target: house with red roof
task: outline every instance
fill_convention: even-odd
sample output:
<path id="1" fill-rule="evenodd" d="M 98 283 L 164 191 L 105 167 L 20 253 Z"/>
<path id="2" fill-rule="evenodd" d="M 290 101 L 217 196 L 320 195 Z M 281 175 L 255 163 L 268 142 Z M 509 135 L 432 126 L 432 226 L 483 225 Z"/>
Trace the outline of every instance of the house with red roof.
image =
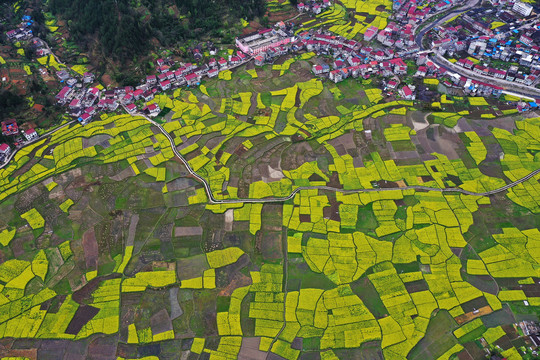
<path id="1" fill-rule="evenodd" d="M 18 126 L 16 122 L 16 120 L 12 119 L 1 122 L 1 126 L 2 130 L 2 134 L 5 136 L 17 135 L 19 132 Z"/>
<path id="2" fill-rule="evenodd" d="M 312 70 L 315 75 L 319 75 L 323 73 L 323 67 L 320 65 L 314 65 L 312 68 Z"/>
<path id="3" fill-rule="evenodd" d="M 186 71 L 189 71 L 194 69 L 198 67 L 196 65 L 191 63 L 186 63 L 188 64 L 185 64 Z"/>
<path id="4" fill-rule="evenodd" d="M 111 111 L 115 111 L 118 107 L 119 105 L 117 101 L 113 99 L 106 99 L 105 102 L 107 109 Z M 87 108 L 86 112 L 88 112 L 91 114 Z"/>
<path id="5" fill-rule="evenodd" d="M 339 69 L 344 67 L 345 65 L 344 61 L 340 60 L 335 60 L 337 61 L 334 61 L 333 65 L 334 69 Z"/>
<path id="6" fill-rule="evenodd" d="M 200 76 L 194 73 L 193 73 L 185 76 L 185 79 L 188 85 L 196 85 L 200 82 L 201 78 Z"/>
<path id="7" fill-rule="evenodd" d="M 347 59 L 348 63 L 352 66 L 357 66 L 362 64 L 363 63 L 361 59 L 359 57 L 355 56 L 352 56 Z"/>
<path id="8" fill-rule="evenodd" d="M 10 154 L 11 153 L 11 149 L 9 145 L 4 143 L 2 144 L 0 144 L 0 161 L 4 161 Z"/>
<path id="9" fill-rule="evenodd" d="M 136 112 L 137 108 L 137 106 L 136 105 L 132 103 L 132 104 L 127 105 L 126 108 L 128 112 L 132 114 Z"/>
<path id="10" fill-rule="evenodd" d="M 364 40 L 366 41 L 370 41 L 374 39 L 378 32 L 378 27 L 374 26 L 371 26 L 365 31 L 364 36 Z"/>
<path id="11" fill-rule="evenodd" d="M 73 110 L 79 107 L 81 102 L 80 99 L 76 98 L 75 98 L 70 102 L 69 107 L 72 111 Z"/>
<path id="12" fill-rule="evenodd" d="M 96 108 L 92 107 L 89 107 L 85 109 L 85 112 L 92 116 L 96 113 L 97 109 L 96 111 Z"/>
<path id="13" fill-rule="evenodd" d="M 398 83 L 394 80 L 389 80 L 387 84 L 388 88 L 393 89 L 395 89 L 397 87 Z"/>
<path id="14" fill-rule="evenodd" d="M 157 71 L 160 73 L 167 73 L 165 72 L 169 71 L 170 67 L 168 65 L 164 65 L 159 67 L 158 66 Z"/>
<path id="15" fill-rule="evenodd" d="M 23 134 L 27 141 L 31 141 L 38 138 L 38 134 L 35 129 L 31 128 L 29 128 L 29 129 L 23 132 Z"/>
<path id="16" fill-rule="evenodd" d="M 127 94 L 122 98 L 121 102 L 125 104 L 129 104 L 132 103 L 134 101 L 134 97 L 133 94 Z"/>
<path id="17" fill-rule="evenodd" d="M 11 30 L 7 32 L 6 33 L 7 38 L 11 40 L 11 39 L 15 38 L 15 37 L 18 33 L 19 32 L 15 29 L 13 30 Z"/>
<path id="18" fill-rule="evenodd" d="M 89 89 L 88 92 L 95 96 L 98 96 L 100 91 L 99 90 L 98 88 L 94 87 L 93 87 Z"/>
<path id="19" fill-rule="evenodd" d="M 154 97 L 154 93 L 152 91 L 148 90 L 145 92 L 144 92 L 142 96 L 145 101 L 149 101 L 153 99 Z"/>
<path id="20" fill-rule="evenodd" d="M 262 66 L 264 64 L 265 60 L 265 56 L 262 54 L 257 54 L 259 55 L 255 56 L 254 61 L 256 66 Z"/>
<path id="21" fill-rule="evenodd" d="M 106 99 L 100 99 L 98 103 L 97 104 L 97 108 L 100 109 L 104 109 L 106 106 Z"/>
<path id="22" fill-rule="evenodd" d="M 62 88 L 62 89 L 56 96 L 56 100 L 61 104 L 67 103 L 66 102 L 70 94 L 72 93 L 73 89 L 67 86 L 66 86 Z"/>
<path id="23" fill-rule="evenodd" d="M 334 70 L 330 72 L 329 77 L 329 79 L 337 83 L 343 80 L 343 73 L 338 69 L 339 70 Z"/>
<path id="24" fill-rule="evenodd" d="M 169 90 L 171 86 L 171 84 L 170 80 L 165 80 L 161 82 L 160 81 L 160 86 L 163 92 L 164 91 Z"/>
<path id="25" fill-rule="evenodd" d="M 407 73 L 407 64 L 400 58 L 396 58 L 389 61 L 394 67 L 394 73 L 398 75 Z"/>
<path id="26" fill-rule="evenodd" d="M 11 149 L 9 145 L 4 143 L 2 144 L 0 144 L 0 154 L 8 155 L 11 151 Z"/>
<path id="27" fill-rule="evenodd" d="M 146 107 L 143 110 L 147 111 L 150 114 L 148 115 L 154 116 L 158 115 L 161 111 L 160 107 L 156 104 L 155 103 L 151 104 Z"/>
<path id="28" fill-rule="evenodd" d="M 409 100 L 414 100 L 415 98 L 415 96 L 413 92 L 408 85 L 406 85 L 401 89 L 399 91 L 400 94 L 404 99 Z"/>
<path id="29" fill-rule="evenodd" d="M 176 80 L 178 80 L 182 78 L 183 78 L 183 73 L 181 69 L 179 69 L 174 72 L 174 73 Z"/>
<path id="30" fill-rule="evenodd" d="M 83 113 L 78 119 L 79 122 L 84 125 L 84 124 L 88 123 L 91 119 L 92 118 L 90 114 L 86 113 Z"/>

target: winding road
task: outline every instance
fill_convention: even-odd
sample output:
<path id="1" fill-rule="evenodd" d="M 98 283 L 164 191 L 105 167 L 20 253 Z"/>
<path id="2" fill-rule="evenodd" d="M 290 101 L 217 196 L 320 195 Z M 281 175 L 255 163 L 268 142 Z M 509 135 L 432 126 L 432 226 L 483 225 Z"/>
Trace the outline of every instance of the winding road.
<path id="1" fill-rule="evenodd" d="M 8 158 L 5 162 L 0 165 L 0 169 L 1 169 L 8 165 L 11 160 L 16 154 L 19 151 L 25 147 L 32 144 L 42 140 L 46 137 L 49 136 L 65 127 L 70 125 L 76 122 L 78 120 L 72 120 L 58 127 L 43 134 L 37 138 L 32 140 L 28 142 L 22 147 L 18 148 L 10 154 Z"/>
<path id="2" fill-rule="evenodd" d="M 509 189 L 533 178 L 540 173 L 540 168 L 519 179 L 502 187 L 490 191 L 478 193 L 459 188 L 438 188 L 416 185 L 393 188 L 384 188 L 362 189 L 347 190 L 329 186 L 301 186 L 294 189 L 288 196 L 282 197 L 252 198 L 226 199 L 216 199 L 207 180 L 195 172 L 188 162 L 180 153 L 176 147 L 174 140 L 171 136 L 163 127 L 163 126 L 142 113 L 138 112 L 132 115 L 137 115 L 144 118 L 160 130 L 163 135 L 168 139 L 172 150 L 175 155 L 184 165 L 190 175 L 203 185 L 210 204 L 258 203 L 282 203 L 293 199 L 300 191 L 307 190 L 323 190 L 343 193 L 348 194 L 366 192 L 374 192 L 404 190 L 431 191 L 435 191 L 447 193 L 459 193 L 476 196 L 489 196 L 503 192 Z M 450 11 L 442 18 L 429 24 L 416 35 L 415 40 L 418 45 L 422 48 L 422 40 L 426 33 L 441 23 L 446 21 L 457 14 L 465 12 L 477 4 L 480 0 L 471 0 L 461 8 Z M 44 134 L 38 138 L 28 143 L 27 146 L 36 142 L 77 121 L 73 120 L 59 127 Z M 5 163 L 0 165 L 0 169 L 6 166 L 15 155 L 15 154 L 23 148 L 19 148 L 12 153 Z M 450 66 L 445 66 L 432 59 L 438 65 L 447 69 Z M 512 89 L 514 93 L 526 96 L 530 96 L 527 94 L 521 94 Z M 129 113 L 124 105 L 122 105 L 125 111 Z M 242 65 L 244 63 L 231 67 L 232 68 Z M 515 90 L 517 84 L 512 84 Z M 482 75 L 474 74 L 478 77 Z"/>
<path id="3" fill-rule="evenodd" d="M 416 185 L 402 187 L 392 188 L 357 189 L 351 190 L 342 189 L 328 186 L 301 186 L 294 189 L 288 196 L 282 197 L 254 198 L 232 199 L 216 199 L 207 181 L 193 170 L 186 159 L 180 154 L 175 145 L 174 140 L 171 136 L 161 125 L 144 114 L 140 113 L 134 114 L 143 117 L 160 130 L 165 137 L 169 140 L 171 148 L 176 157 L 183 163 L 190 175 L 196 179 L 203 185 L 210 204 L 258 203 L 280 203 L 288 201 L 294 198 L 300 191 L 307 190 L 324 190 L 348 194 L 366 192 L 374 192 L 403 190 L 436 191 L 446 193 L 461 193 L 466 195 L 481 196 L 491 196 L 505 191 L 524 182 L 533 178 L 540 173 L 540 169 L 535 170 L 522 178 L 515 181 L 504 186 L 490 191 L 478 193 L 458 188 L 438 188 Z"/>

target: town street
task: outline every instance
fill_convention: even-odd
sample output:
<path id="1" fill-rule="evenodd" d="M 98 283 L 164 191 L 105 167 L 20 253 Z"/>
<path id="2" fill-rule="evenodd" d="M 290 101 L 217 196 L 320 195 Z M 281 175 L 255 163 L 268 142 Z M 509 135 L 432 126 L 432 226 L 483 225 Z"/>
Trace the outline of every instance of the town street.
<path id="1" fill-rule="evenodd" d="M 479 74 L 469 69 L 467 69 L 452 63 L 436 52 L 435 57 L 430 59 L 435 63 L 447 69 L 469 78 L 488 83 L 510 90 L 515 93 L 526 96 L 535 96 L 536 98 L 540 98 L 540 89 L 522 84 Z"/>
<path id="2" fill-rule="evenodd" d="M 528 97 L 535 96 L 540 99 L 540 89 L 522 84 L 479 74 L 452 63 L 436 52 L 434 50 L 435 56 L 430 58 L 430 60 L 437 65 L 450 71 L 478 81 L 491 83 L 515 94 Z M 435 21 L 427 26 L 418 33 L 415 38 L 416 43 L 421 49 L 428 50 L 432 49 L 424 49 L 422 42 L 425 35 L 433 28 L 449 20 L 456 15 L 463 13 L 476 6 L 479 0 L 472 0 L 464 6 L 450 12 L 444 17 Z"/>

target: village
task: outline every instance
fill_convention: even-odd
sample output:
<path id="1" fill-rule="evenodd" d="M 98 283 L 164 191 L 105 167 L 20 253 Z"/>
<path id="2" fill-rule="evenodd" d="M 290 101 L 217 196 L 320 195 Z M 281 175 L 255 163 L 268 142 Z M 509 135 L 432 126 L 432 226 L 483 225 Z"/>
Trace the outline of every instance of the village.
<path id="1" fill-rule="evenodd" d="M 365 31 L 361 41 L 351 40 L 320 28 L 296 33 L 293 23 L 278 22 L 273 28 L 264 28 L 235 39 L 236 52 L 224 57 L 204 59 L 199 48 L 193 50 L 194 58 L 201 61 L 197 64 L 175 61 L 169 58 L 159 59 L 155 62 L 155 74 L 149 75 L 138 85 L 105 89 L 100 87 L 94 74 L 87 72 L 81 75 L 66 67 L 56 72 L 56 77 L 63 86 L 55 97 L 58 104 L 65 107 L 68 115 L 82 124 L 87 124 L 100 113 L 115 112 L 121 107 L 131 114 L 143 113 L 151 117 L 159 115 L 162 110 L 156 103 L 149 103 L 155 95 L 182 87 L 197 87 L 204 79 L 217 77 L 220 72 L 232 69 L 253 61 L 255 66 L 269 65 L 284 55 L 314 52 L 317 56 L 311 59 L 313 75 L 338 83 L 348 78 L 377 79 L 384 90 L 406 100 L 416 100 L 418 88 L 411 79 L 435 78 L 443 86 L 446 93 L 500 97 L 505 85 L 497 83 L 498 79 L 534 87 L 540 80 L 540 26 L 532 6 L 518 1 L 496 3 L 497 8 L 473 8 L 456 19 L 435 27 L 426 35 L 430 50 L 424 50 L 415 35 L 420 27 L 429 19 L 461 4 L 450 0 L 419 2 L 411 0 L 393 3 L 394 9 L 390 22 L 382 29 L 372 25 Z M 49 47 L 29 30 L 32 19 L 25 15 L 19 27 L 5 33 L 10 41 L 30 41 L 40 55 L 51 54 Z M 333 5 L 331 0 L 301 2 L 297 6 L 299 13 L 321 14 Z M 521 111 L 537 108 L 536 101 L 517 101 L 516 108 Z M 6 143 L 0 147 L 0 160 L 9 158 L 10 148 Z M 23 136 L 17 144 L 36 140 L 37 134 L 30 135 L 23 131 Z M 506 21 L 493 30 L 486 17 Z M 3 134 L 13 136 L 20 134 L 14 121 L 15 130 Z M 441 66 L 440 58 L 449 62 L 450 66 Z M 485 77 L 492 77 L 494 81 L 487 81 Z M 512 61 L 519 64 L 508 66 Z"/>
<path id="2" fill-rule="evenodd" d="M 154 34 L 123 61 L 99 48 L 88 48 L 73 35 L 87 21 L 75 20 L 42 2 L 32 10 L 25 3 L 0 32 L 0 130 L 0 203 L 4 217 L 0 225 L 0 275 L 2 355 L 12 358 L 154 360 L 167 359 L 343 360 L 348 359 L 475 360 L 540 359 L 540 111 L 540 23 L 534 3 L 498 0 L 263 0 L 269 10 L 261 16 L 235 18 L 235 27 L 223 37 L 197 34 L 168 43 Z M 114 18 L 159 11 L 139 4 Z M 209 18 L 179 8 L 174 20 Z"/>

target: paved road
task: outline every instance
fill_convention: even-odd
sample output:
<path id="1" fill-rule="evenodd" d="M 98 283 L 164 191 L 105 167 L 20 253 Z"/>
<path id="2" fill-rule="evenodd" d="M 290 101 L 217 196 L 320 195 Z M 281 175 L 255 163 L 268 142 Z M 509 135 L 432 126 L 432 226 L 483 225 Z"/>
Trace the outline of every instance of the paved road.
<path id="1" fill-rule="evenodd" d="M 424 36 L 428 32 L 433 28 L 438 25 L 447 21 L 453 17 L 457 15 L 465 12 L 469 10 L 478 4 L 479 0 L 472 0 L 468 2 L 468 3 L 461 7 L 451 11 L 445 16 L 431 23 L 420 31 L 415 37 L 415 41 L 420 48 L 423 49 L 422 42 Z"/>
<path id="2" fill-rule="evenodd" d="M 58 64 L 62 65 L 67 67 L 67 65 L 59 59 L 56 55 L 52 50 L 48 44 L 48 43 L 38 37 L 33 37 L 37 39 L 38 39 L 43 43 L 50 53 L 54 58 Z"/>
<path id="3" fill-rule="evenodd" d="M 403 187 L 392 188 L 359 189 L 349 190 L 326 186 L 303 186 L 295 188 L 288 196 L 282 197 L 253 198 L 235 199 L 216 199 L 212 191 L 208 182 L 201 176 L 195 172 L 184 157 L 180 154 L 175 145 L 174 140 L 171 136 L 161 125 L 142 113 L 137 113 L 133 115 L 137 115 L 143 117 L 160 130 L 169 141 L 171 148 L 178 159 L 183 163 L 190 175 L 203 185 L 210 204 L 258 203 L 281 203 L 293 199 L 300 191 L 307 190 L 323 190 L 343 193 L 348 194 L 366 192 L 375 192 L 399 190 L 435 191 L 447 193 L 460 193 L 468 195 L 481 196 L 488 196 L 503 192 L 534 177 L 540 173 L 540 169 L 535 170 L 526 176 L 502 187 L 486 192 L 477 193 L 459 188 L 436 188 L 416 185 Z M 77 120 L 73 120 L 57 128 L 46 133 L 25 145 L 27 146 L 41 140 L 74 123 Z M 17 152 L 25 147 L 23 147 L 14 151 L 9 158 L 4 164 L 0 165 L 0 169 L 8 165 Z"/>
<path id="4" fill-rule="evenodd" d="M 435 57 L 430 58 L 437 64 L 449 70 L 473 79 L 493 84 L 509 90 L 520 95 L 529 97 L 540 98 L 540 89 L 522 84 L 492 77 L 479 74 L 452 63 L 436 52 Z"/>
<path id="5" fill-rule="evenodd" d="M 70 125 L 77 121 L 78 120 L 72 120 L 60 126 L 59 127 L 48 132 L 43 134 L 39 137 L 31 141 L 26 143 L 23 147 L 18 148 L 14 151 L 13 152 L 4 163 L 0 165 L 0 169 L 1 169 L 8 165 L 9 163 L 18 151 L 19 151 L 27 146 L 42 140 L 44 138 L 64 128 L 65 127 Z"/>
<path id="6" fill-rule="evenodd" d="M 305 190 L 324 190 L 348 194 L 366 192 L 375 192 L 401 190 L 436 191 L 447 193 L 460 193 L 468 195 L 481 196 L 488 196 L 503 192 L 511 188 L 532 178 L 540 173 L 540 169 L 535 170 L 526 176 L 503 187 L 486 192 L 477 193 L 459 188 L 443 188 L 443 189 L 417 185 L 393 188 L 360 189 L 348 190 L 327 186 L 302 186 L 294 189 L 288 196 L 282 197 L 272 197 L 256 199 L 252 198 L 236 199 L 216 199 L 212 191 L 208 182 L 194 171 L 184 157 L 178 151 L 175 145 L 174 140 L 171 136 L 161 125 L 142 113 L 135 114 L 143 117 L 155 126 L 166 136 L 170 143 L 172 149 L 174 153 L 184 165 L 190 174 L 195 178 L 204 186 L 210 204 L 254 203 L 281 203 L 293 199 L 298 192 Z"/>
<path id="7" fill-rule="evenodd" d="M 528 97 L 535 96 L 540 98 L 540 89 L 530 86 L 482 75 L 461 67 L 450 62 L 442 56 L 437 53 L 431 59 L 435 64 L 448 70 L 472 79 L 497 85 L 504 89 L 521 96 Z M 415 37 L 416 44 L 422 49 L 424 49 L 422 42 L 423 38 L 430 30 L 457 15 L 465 12 L 477 5 L 479 0 L 473 0 L 464 6 L 450 12 L 444 17 L 433 22 L 420 31 Z"/>

